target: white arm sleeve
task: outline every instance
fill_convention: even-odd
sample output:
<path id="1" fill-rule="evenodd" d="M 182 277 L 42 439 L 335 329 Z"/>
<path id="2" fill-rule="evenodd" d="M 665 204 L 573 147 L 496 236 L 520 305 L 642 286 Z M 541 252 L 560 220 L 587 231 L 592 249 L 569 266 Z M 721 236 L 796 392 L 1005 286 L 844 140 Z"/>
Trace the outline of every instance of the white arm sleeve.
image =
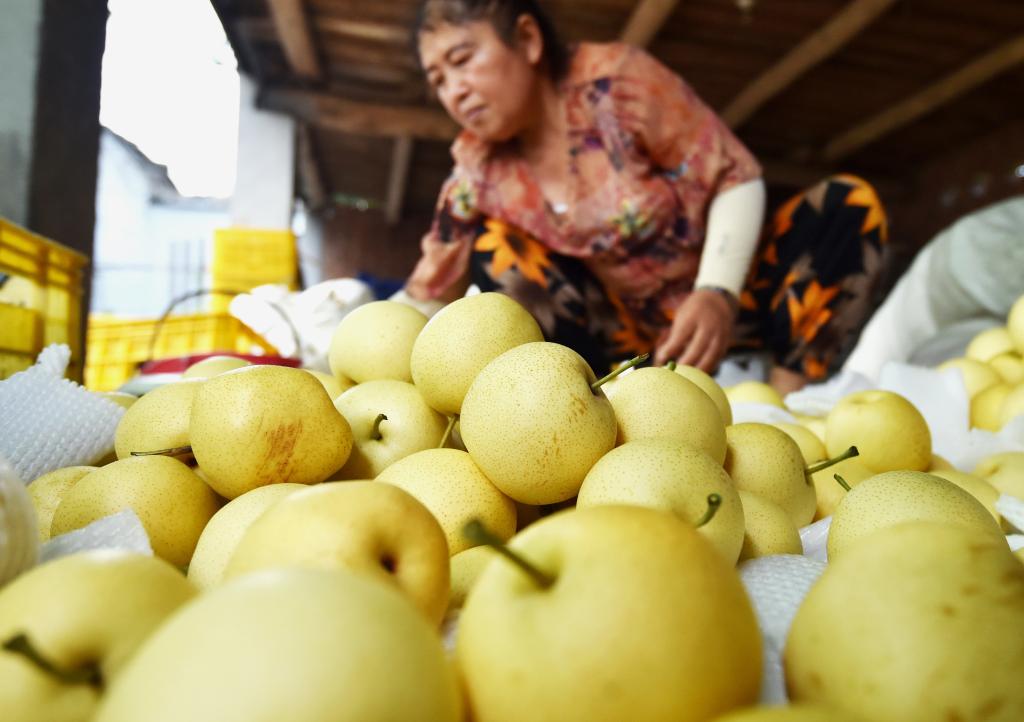
<path id="1" fill-rule="evenodd" d="M 746 279 L 761 232 L 765 205 L 765 186 L 763 180 L 757 179 L 733 187 L 714 197 L 709 212 L 706 235 L 695 287 L 710 286 L 725 288 L 738 297 Z"/>

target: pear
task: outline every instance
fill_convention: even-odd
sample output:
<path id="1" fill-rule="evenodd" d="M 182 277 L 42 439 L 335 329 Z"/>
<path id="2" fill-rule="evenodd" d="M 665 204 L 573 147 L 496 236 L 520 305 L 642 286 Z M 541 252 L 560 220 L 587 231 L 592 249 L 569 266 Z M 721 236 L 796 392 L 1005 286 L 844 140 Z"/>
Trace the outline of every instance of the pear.
<path id="1" fill-rule="evenodd" d="M 952 470 L 956 468 L 943 456 L 937 454 L 933 454 L 931 462 L 927 471 L 931 473 L 938 470 Z"/>
<path id="2" fill-rule="evenodd" d="M 827 468 L 812 474 L 811 479 L 815 489 L 816 502 L 815 521 L 831 516 L 847 492 L 835 479 L 836 474 L 840 475 L 850 487 L 854 487 L 863 481 L 875 475 L 859 458 L 850 458 L 837 463 L 834 467 Z"/>
<path id="3" fill-rule="evenodd" d="M 720 385 L 708 374 L 699 368 L 688 365 L 678 365 L 671 361 L 668 367 L 676 373 L 682 376 L 696 385 L 710 397 L 720 412 L 724 425 L 728 426 L 733 423 L 731 407 L 728 398 Z"/>
<path id="4" fill-rule="evenodd" d="M 99 468 L 94 466 L 73 466 L 54 470 L 35 479 L 27 488 L 28 495 L 31 500 L 36 513 L 39 542 L 44 542 L 50 539 L 50 530 L 54 513 L 65 493 L 84 476 Z"/>
<path id="5" fill-rule="evenodd" d="M 445 533 L 450 554 L 454 555 L 473 545 L 462 533 L 463 526 L 473 518 L 478 518 L 504 541 L 510 538 L 516 531 L 516 507 L 514 502 L 497 489 L 473 461 L 467 452 L 451 449 L 434 448 L 415 453 L 388 466 L 377 478 L 377 482 L 395 485 L 412 495 L 432 513 Z"/>
<path id="6" fill-rule="evenodd" d="M 433 722 L 457 722 L 463 719 L 460 695 L 453 668 L 447 662 L 437 633 L 402 595 L 387 586 L 345 570 L 277 569 L 248 577 L 207 592 L 176 614 L 149 639 L 105 698 L 93 722 L 254 722 L 261 720 L 296 722 L 326 722 L 334 720 L 429 720 Z"/>
<path id="7" fill-rule="evenodd" d="M 725 427 L 721 414 L 712 399 L 694 383 L 665 367 L 649 367 L 637 369 L 620 377 L 607 393 L 618 422 L 617 443 L 621 444 L 642 439 L 657 438 L 671 439 L 705 451 L 720 464 L 725 458 Z"/>
<path id="8" fill-rule="evenodd" d="M 1000 492 L 1024 500 L 1024 452 L 1003 452 L 988 456 L 980 461 L 973 470 L 974 474 L 986 480 Z"/>
<path id="9" fill-rule="evenodd" d="M 740 423 L 726 428 L 728 449 L 725 461 L 725 468 L 737 488 L 758 494 L 775 503 L 785 510 L 798 529 L 810 523 L 814 516 L 816 508 L 815 490 L 813 484 L 806 478 L 804 461 L 799 446 L 789 435 L 774 426 L 758 423 Z"/>
<path id="10" fill-rule="evenodd" d="M 450 566 L 450 579 L 449 610 L 461 608 L 464 604 L 469 592 L 489 562 L 498 555 L 490 546 L 482 545 L 464 549 L 451 557 Z"/>
<path id="11" fill-rule="evenodd" d="M 401 381 L 384 379 L 366 382 L 350 389 L 335 400 L 334 405 L 349 423 L 353 433 L 353 447 L 346 464 L 331 478 L 340 479 L 373 479 L 394 462 L 417 452 L 438 447 L 445 432 L 448 420 L 428 405 L 417 388 L 411 384 Z"/>
<path id="12" fill-rule="evenodd" d="M 324 387 L 331 399 L 335 400 L 343 393 L 356 385 L 354 381 L 343 376 L 339 377 L 318 370 L 310 369 L 303 369 L 319 380 Z"/>
<path id="13" fill-rule="evenodd" d="M 784 400 L 779 392 L 769 384 L 757 381 L 744 381 L 723 390 L 731 404 L 742 403 L 757 403 L 785 408 Z"/>
<path id="14" fill-rule="evenodd" d="M 534 524 L 511 541 L 508 548 L 540 576 L 535 576 L 501 558 L 490 561 L 471 590 L 459 618 L 456 657 L 475 719 L 496 722 L 539 720 L 614 722 L 629 720 L 685 722 L 711 719 L 731 709 L 753 703 L 759 694 L 761 671 L 761 640 L 753 612 L 737 573 L 696 530 L 666 512 L 634 506 L 603 506 L 556 513 Z M 608 653 L 594 653 L 594 640 L 607 640 Z"/>
<path id="15" fill-rule="evenodd" d="M 1007 383 L 999 383 L 985 389 L 970 400 L 970 423 L 971 427 L 994 432 L 999 431 L 1002 426 L 1002 418 L 1001 413 L 1003 404 L 1014 388 Z"/>
<path id="16" fill-rule="evenodd" d="M 905 469 L 921 471 L 929 467 L 932 454 L 932 442 L 929 428 L 923 416 L 907 399 L 893 392 L 881 390 L 868 390 L 847 395 L 836 404 L 828 415 L 826 423 L 826 447 L 830 456 L 835 456 L 852 445 L 858 448 L 862 462 L 877 473 Z"/>
<path id="17" fill-rule="evenodd" d="M 86 475 L 65 492 L 54 513 L 51 526 L 51 536 L 56 536 L 85 526 L 104 517 L 129 509 L 135 512 L 147 532 L 154 553 L 181 569 L 188 565 L 204 527 L 218 509 L 220 501 L 211 489 L 187 466 L 178 460 L 164 456 L 143 456 L 119 460 Z"/>
<path id="18" fill-rule="evenodd" d="M 332 569 L 345 568 L 354 570 L 402 589 L 434 624 L 439 624 L 447 606 L 449 587 L 449 555 L 444 532 L 428 509 L 408 493 L 393 485 L 367 481 L 328 482 L 290 495 L 266 510 L 244 533 L 224 572 L 225 580 L 254 571 L 277 566 L 300 566 Z"/>
<path id="19" fill-rule="evenodd" d="M 195 396 L 189 429 L 193 453 L 208 482 L 218 494 L 229 500 L 262 485 L 285 482 L 312 484 L 325 480 L 346 462 L 352 446 L 352 433 L 348 423 L 335 407 L 321 383 L 303 370 L 280 366 L 258 365 L 227 372 L 205 381 Z"/>
<path id="20" fill-rule="evenodd" d="M 1017 386 L 1024 383 L 1024 359 L 1020 353 L 1016 352 L 1009 352 L 996 356 L 987 362 L 1000 376 L 1003 381 L 1012 386 Z"/>
<path id="21" fill-rule="evenodd" d="M 239 541 L 251 524 L 276 502 L 299 490 L 306 489 L 305 484 L 281 483 L 256 488 L 233 499 L 217 511 L 203 529 L 188 567 L 188 578 L 199 588 L 205 590 L 213 587 L 221 582 L 226 567 Z"/>
<path id="22" fill-rule="evenodd" d="M 205 381 L 201 379 L 176 382 L 155 388 L 140 398 L 122 416 L 115 433 L 115 451 L 118 459 L 126 459 L 134 452 L 149 452 L 175 448 L 187 447 L 190 443 L 189 426 L 192 404 L 196 392 Z"/>
<path id="23" fill-rule="evenodd" d="M 953 483 L 970 494 L 982 504 L 1000 526 L 1003 527 L 1004 521 L 1001 514 L 997 511 L 996 506 L 1000 494 L 991 483 L 978 476 L 953 469 L 937 470 L 930 473 Z"/>
<path id="24" fill-rule="evenodd" d="M 106 391 L 102 392 L 95 392 L 125 409 L 130 408 L 139 398 L 138 396 L 124 392 L 110 391 Z"/>
<path id="25" fill-rule="evenodd" d="M 1006 542 L 979 535 L 961 526 L 928 522 L 910 522 L 879 531 L 830 562 L 797 611 L 785 645 L 784 662 L 788 692 L 794 701 L 828 704 L 858 719 L 876 722 L 933 722 L 937 720 L 985 720 L 989 722 L 1015 722 L 1024 718 L 1024 689 L 1020 676 L 1024 653 L 1024 568 L 1007 549 Z"/>
<path id="26" fill-rule="evenodd" d="M 0 719 L 12 722 L 90 722 L 102 692 L 117 681 L 139 646 L 169 615 L 195 596 L 197 591 L 171 564 L 151 556 L 112 550 L 93 550 L 55 559 L 27 571 L 0 590 L 0 643 L 6 646 L 0 653 Z M 35 662 L 29 656 L 33 651 L 41 657 Z"/>
<path id="27" fill-rule="evenodd" d="M 1000 407 L 1000 420 L 999 424 L 1001 428 L 1018 416 L 1024 415 L 1024 383 L 1015 387 L 1005 398 Z"/>
<path id="28" fill-rule="evenodd" d="M 847 715 L 834 708 L 818 705 L 808 705 L 800 704 L 781 706 L 759 706 L 736 711 L 715 719 L 715 722 L 863 722 Z"/>
<path id="29" fill-rule="evenodd" d="M 992 386 L 1002 382 L 1002 378 L 996 370 L 984 362 L 967 358 L 955 358 L 940 364 L 938 370 L 943 371 L 951 369 L 956 369 L 961 373 L 968 397 L 972 399 L 979 393 Z"/>
<path id="30" fill-rule="evenodd" d="M 810 429 L 798 423 L 782 422 L 770 424 L 785 433 L 797 443 L 806 466 L 829 458 L 823 441 Z"/>
<path id="31" fill-rule="evenodd" d="M 418 310 L 406 304 L 394 301 L 376 301 L 355 308 L 342 319 L 333 335 L 329 351 L 329 364 L 334 377 L 347 377 L 358 383 L 376 379 L 392 379 L 411 382 L 410 359 L 414 341 L 427 322 L 427 317 Z"/>
<path id="32" fill-rule="evenodd" d="M 201 360 L 189 366 L 182 374 L 183 379 L 206 379 L 227 371 L 250 366 L 251 362 L 236 356 L 226 355 L 214 355 Z"/>
<path id="33" fill-rule="evenodd" d="M 472 383 L 464 399 L 460 424 L 462 438 L 473 460 L 501 491 L 516 501 L 537 505 L 557 503 L 574 497 L 587 473 L 596 461 L 614 446 L 618 426 L 612 406 L 596 382 L 594 373 L 580 355 L 563 345 L 535 341 L 512 348 L 488 363 Z"/>
<path id="34" fill-rule="evenodd" d="M 1013 341 L 1005 327 L 993 327 L 980 332 L 973 337 L 967 346 L 964 354 L 966 358 L 984 362 L 988 362 L 999 355 L 1016 350 Z"/>
<path id="35" fill-rule="evenodd" d="M 543 341 L 543 334 L 537 322 L 523 306 L 504 294 L 488 292 L 462 298 L 448 304 L 432 317 L 417 337 L 412 349 L 410 364 L 413 381 L 430 406 L 445 414 L 460 414 L 463 400 L 476 375 L 493 359 L 510 349 L 525 343 Z"/>
<path id="36" fill-rule="evenodd" d="M 698 532 L 710 541 L 729 564 L 735 564 L 739 556 L 744 534 L 744 511 L 738 493 L 722 467 L 704 451 L 667 439 L 645 439 L 626 443 L 612 450 L 598 461 L 586 476 L 577 498 L 577 508 L 583 508 L 613 504 L 626 504 L 662 509 L 696 528 L 708 511 L 708 497 L 713 493 L 719 495 L 720 503 L 711 520 L 699 525 Z"/>
<path id="37" fill-rule="evenodd" d="M 826 423 L 827 417 L 822 417 L 796 414 L 795 417 L 798 424 L 808 429 L 823 443 L 825 443 Z"/>
<path id="38" fill-rule="evenodd" d="M 785 554 L 803 554 L 803 549 L 799 531 L 788 514 L 778 505 L 759 495 L 741 489 L 738 493 L 741 501 L 745 523 L 745 530 L 742 548 L 739 557 L 739 561 L 772 555 Z"/>
<path id="39" fill-rule="evenodd" d="M 1016 300 L 1011 308 L 1007 319 L 1006 328 L 1015 346 L 1018 353 L 1024 354 L 1024 294 Z"/>
<path id="40" fill-rule="evenodd" d="M 847 493 L 834 512 L 827 542 L 828 560 L 839 557 L 849 549 L 860 544 L 861 540 L 885 528 L 909 521 L 929 521 L 957 525 L 969 530 L 979 539 L 993 539 L 1006 546 L 1006 540 L 999 526 L 985 507 L 970 494 L 946 479 L 927 473 L 904 470 L 877 474 L 862 482 Z"/>

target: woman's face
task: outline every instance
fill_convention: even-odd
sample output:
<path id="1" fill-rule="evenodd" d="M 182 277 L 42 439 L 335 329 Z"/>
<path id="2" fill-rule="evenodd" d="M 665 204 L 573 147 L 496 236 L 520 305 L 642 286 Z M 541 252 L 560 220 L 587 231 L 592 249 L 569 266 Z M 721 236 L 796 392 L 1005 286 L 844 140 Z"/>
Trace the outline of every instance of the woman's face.
<path id="1" fill-rule="evenodd" d="M 473 21 L 457 25 L 443 24 L 435 29 L 422 32 L 419 37 L 419 53 L 428 82 L 449 114 L 464 128 L 487 141 L 500 142 L 514 137 L 530 124 L 534 115 L 531 110 L 537 87 L 542 78 L 540 67 L 543 47 L 539 31 L 532 18 L 524 16 L 518 21 L 515 47 L 506 45 L 488 21 Z"/>

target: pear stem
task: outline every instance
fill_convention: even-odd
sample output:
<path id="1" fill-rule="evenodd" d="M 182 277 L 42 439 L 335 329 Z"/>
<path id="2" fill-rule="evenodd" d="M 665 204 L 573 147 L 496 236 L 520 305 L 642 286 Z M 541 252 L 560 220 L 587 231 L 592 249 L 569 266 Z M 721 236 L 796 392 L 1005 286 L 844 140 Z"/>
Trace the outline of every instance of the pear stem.
<path id="1" fill-rule="evenodd" d="M 371 432 L 371 438 L 374 440 L 382 440 L 382 434 L 380 428 L 381 422 L 388 420 L 388 418 L 384 413 L 380 413 L 375 418 Z"/>
<path id="2" fill-rule="evenodd" d="M 2 646 L 6 651 L 23 656 L 45 673 L 50 675 L 62 684 L 87 684 L 98 689 L 102 689 L 103 681 L 99 667 L 95 662 L 91 662 L 78 669 L 72 670 L 60 669 L 40 654 L 33 645 L 26 634 L 20 633 L 6 640 Z"/>
<path id="3" fill-rule="evenodd" d="M 503 540 L 490 531 L 479 519 L 471 519 L 463 528 L 462 532 L 465 537 L 479 545 L 487 545 L 516 565 L 534 581 L 541 589 L 549 589 L 555 582 L 555 578 L 540 569 L 519 554 L 508 547 Z"/>
<path id="4" fill-rule="evenodd" d="M 851 491 L 851 487 L 840 474 L 833 474 L 834 478 L 843 488 L 847 492 Z"/>
<path id="5" fill-rule="evenodd" d="M 633 358 L 629 361 L 615 369 L 608 374 L 592 383 L 591 386 L 592 391 L 595 392 L 604 384 L 612 380 L 627 370 L 632 368 L 647 360 L 650 354 L 643 354 Z"/>
<path id="6" fill-rule="evenodd" d="M 666 363 L 666 368 L 671 371 L 675 371 L 677 367 L 677 362 L 674 360 L 669 360 L 667 364 Z"/>
<path id="7" fill-rule="evenodd" d="M 859 451 L 855 446 L 851 446 L 843 453 L 833 458 L 824 460 L 811 465 L 807 466 L 805 470 L 806 475 L 812 475 L 827 468 L 847 459 L 859 456 Z"/>
<path id="8" fill-rule="evenodd" d="M 454 415 L 449 416 L 447 425 L 439 444 L 437 448 L 445 448 L 453 431 L 458 415 L 452 414 Z"/>
<path id="9" fill-rule="evenodd" d="M 182 446 L 180 447 L 176 447 L 150 451 L 134 451 L 130 452 L 130 456 L 135 457 L 161 455 L 172 456 L 172 457 L 192 454 L 192 446 Z"/>
<path id="10" fill-rule="evenodd" d="M 707 500 L 708 507 L 703 515 L 698 521 L 694 527 L 699 528 L 709 523 L 713 519 L 721 505 L 722 499 L 720 495 L 716 493 L 712 493 L 708 495 Z"/>

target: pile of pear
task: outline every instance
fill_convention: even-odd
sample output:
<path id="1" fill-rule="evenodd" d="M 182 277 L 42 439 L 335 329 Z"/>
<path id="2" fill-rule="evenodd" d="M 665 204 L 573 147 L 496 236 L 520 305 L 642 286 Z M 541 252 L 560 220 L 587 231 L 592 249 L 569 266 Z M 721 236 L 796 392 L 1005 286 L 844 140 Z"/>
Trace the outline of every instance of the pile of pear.
<path id="1" fill-rule="evenodd" d="M 413 307 L 388 301 L 365 304 L 346 316 L 333 336 L 329 373 L 213 357 L 191 367 L 182 380 L 128 400 L 108 464 L 57 470 L 29 484 L 42 541 L 129 508 L 147 530 L 154 557 L 115 551 L 81 553 L 39 565 L 0 589 L 0 719 L 58 722 L 333 720 L 839 720 L 1024 720 L 1024 565 L 1007 547 L 1008 525 L 994 506 L 1001 491 L 1024 499 L 1024 454 L 1000 454 L 966 475 L 933 456 L 929 428 L 918 410 L 896 393 L 874 391 L 848 396 L 825 418 L 802 418 L 800 424 L 733 423 L 729 397 L 709 375 L 688 366 L 636 367 L 640 358 L 600 378 L 573 350 L 547 341 L 528 311 L 503 295 L 484 293 L 451 303 L 429 320 Z M 763 641 L 736 565 L 753 558 L 802 553 L 799 529 L 831 515 L 827 569 L 796 614 L 784 658 L 791 706 L 759 709 Z M 739 393 L 766 394 L 771 387 L 754 384 Z"/>

